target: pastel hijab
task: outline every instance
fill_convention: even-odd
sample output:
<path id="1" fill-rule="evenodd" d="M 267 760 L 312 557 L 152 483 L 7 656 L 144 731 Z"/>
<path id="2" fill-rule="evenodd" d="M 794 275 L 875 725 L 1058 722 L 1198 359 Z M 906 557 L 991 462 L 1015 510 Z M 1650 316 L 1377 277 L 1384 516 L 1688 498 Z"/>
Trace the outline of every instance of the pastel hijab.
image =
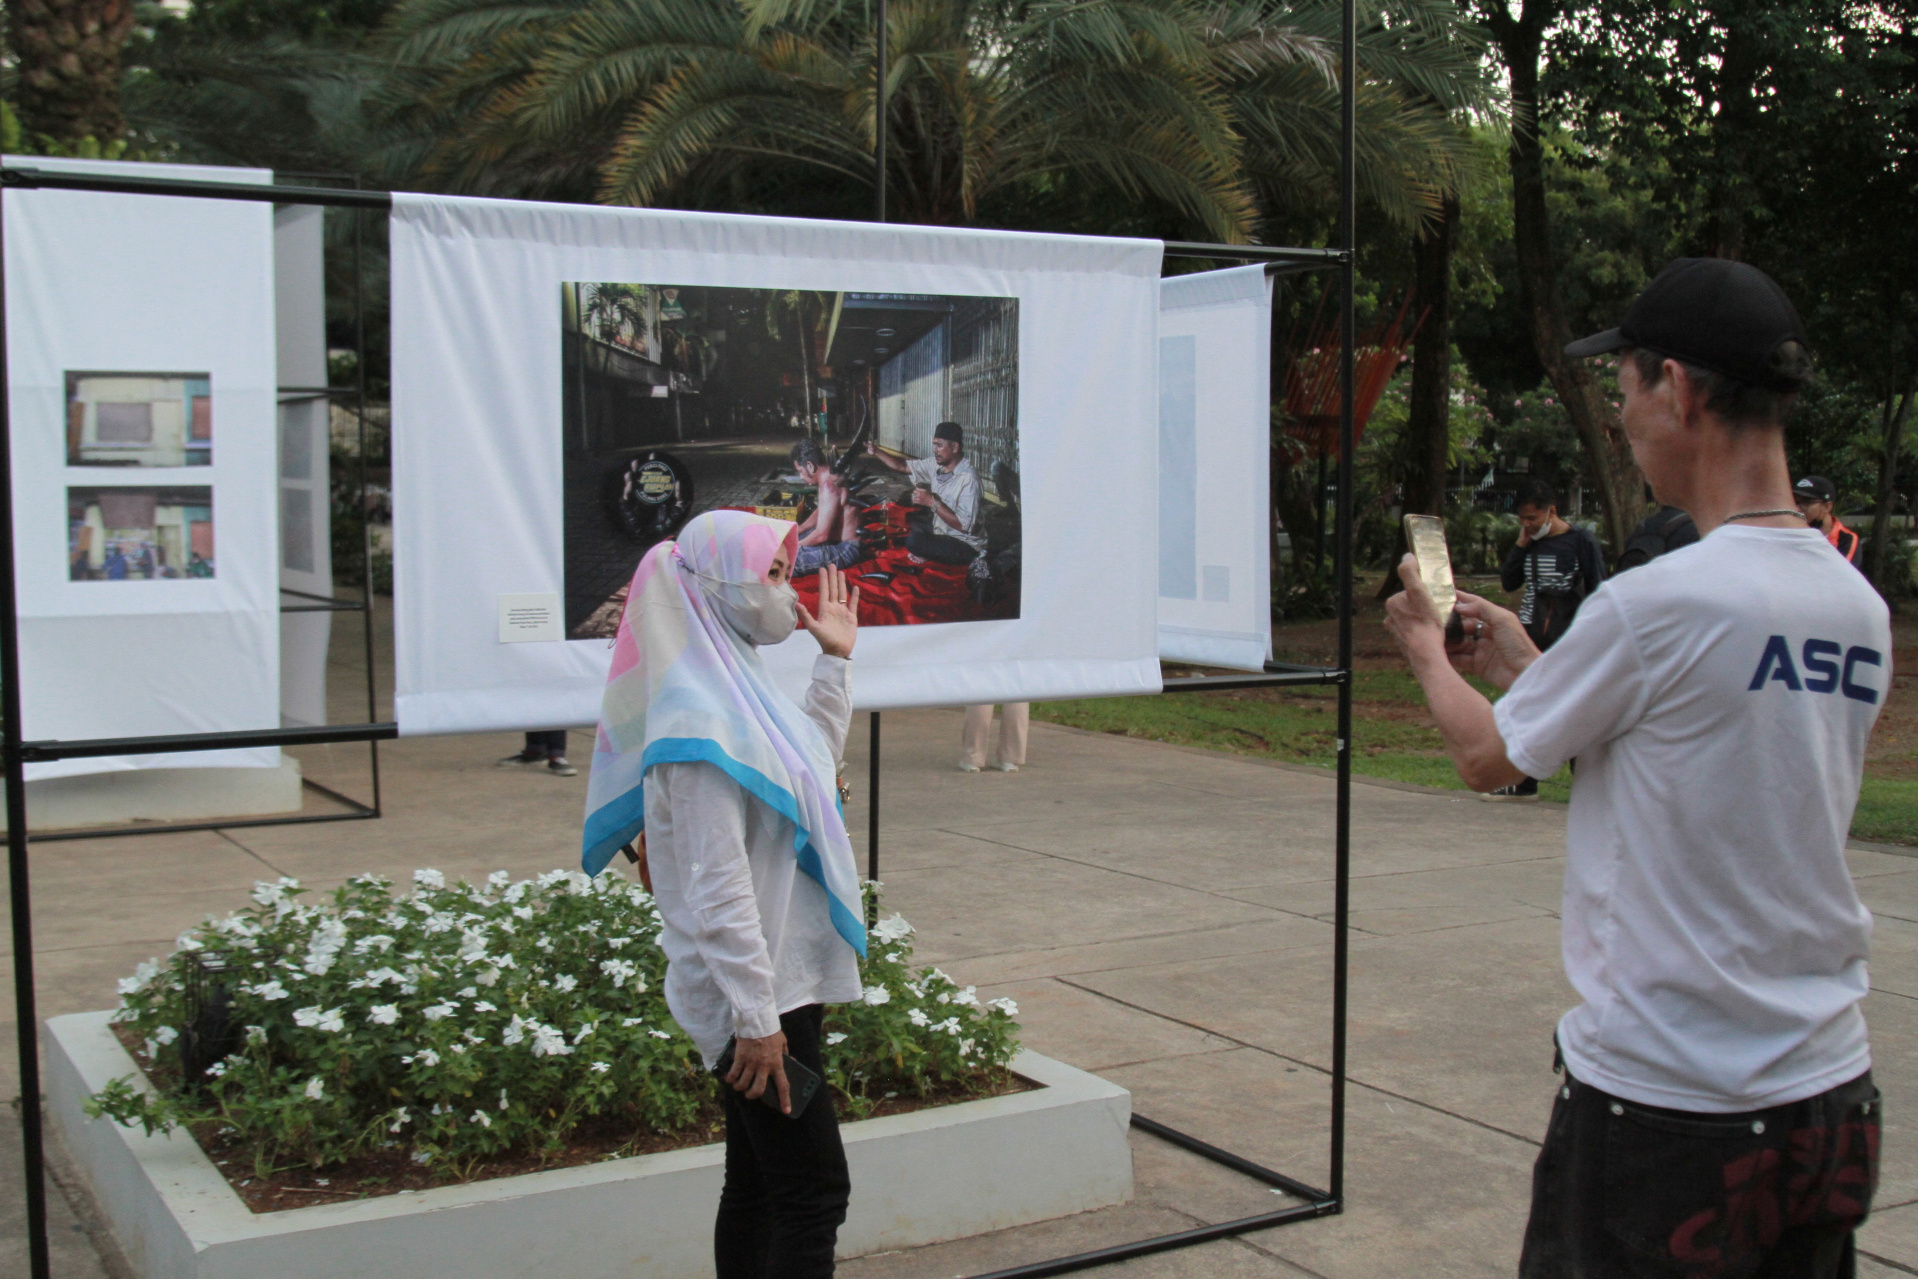
<path id="1" fill-rule="evenodd" d="M 796 552 L 795 525 L 745 512 L 720 509 L 690 519 L 677 540 L 659 543 L 646 554 L 632 579 L 615 642 L 597 735 L 582 843 L 582 868 L 595 875 L 644 828 L 644 776 L 656 763 L 710 762 L 793 825 L 793 851 L 800 869 L 824 888 L 834 929 L 863 957 L 865 940 L 856 861 L 838 804 L 835 759 L 824 733 L 768 676 L 753 636 L 774 643 L 792 628 L 777 619 L 791 589 L 768 585 L 766 575 L 780 549 Z"/>

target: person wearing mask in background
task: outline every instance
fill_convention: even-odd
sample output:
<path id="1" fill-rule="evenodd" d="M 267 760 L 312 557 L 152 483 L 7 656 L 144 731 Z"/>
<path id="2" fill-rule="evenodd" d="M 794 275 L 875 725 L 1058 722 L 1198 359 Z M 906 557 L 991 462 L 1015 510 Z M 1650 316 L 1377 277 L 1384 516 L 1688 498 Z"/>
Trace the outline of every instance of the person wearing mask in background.
<path id="1" fill-rule="evenodd" d="M 1387 627 L 1408 659 L 1462 778 L 1482 788 L 1579 760 L 1566 830 L 1562 923 L 1564 968 L 1579 1001 L 1558 1023 L 1554 1037 L 1563 1071 L 1534 1173 L 1519 1279 L 1849 1279 L 1858 1272 L 1854 1231 L 1867 1217 L 1878 1181 L 1882 1116 L 1864 1015 L 1872 918 L 1860 902 L 1845 856 L 1869 738 L 1892 679 L 1888 606 L 1793 509 L 1784 426 L 1811 366 L 1802 323 L 1782 289 L 1754 266 L 1722 259 L 1680 259 L 1657 275 L 1614 329 L 1567 346 L 1570 358 L 1617 353 L 1623 427 L 1635 462 L 1661 498 L 1691 512 L 1704 535 L 1699 545 L 1606 582 L 1559 645 L 1541 654 L 1511 612 L 1461 592 L 1462 640 L 1448 645 L 1410 555 L 1399 568 L 1407 590 L 1387 601 Z M 1464 679 L 1468 673 L 1507 691 L 1495 706 Z"/>
<path id="2" fill-rule="evenodd" d="M 711 1070 L 731 1059 L 719 1091 L 727 1129 L 724 1178 L 714 1233 L 717 1279 L 828 1279 L 851 1190 L 829 1087 L 797 1104 L 785 1065 L 787 1056 L 821 1079 L 823 1005 L 858 1000 L 866 936 L 858 870 L 838 802 L 836 773 L 851 719 L 850 660 L 856 639 L 858 591 L 830 564 L 820 571 L 817 617 L 800 604 L 789 582 L 797 550 L 793 523 L 720 509 L 695 516 L 677 536 L 650 549 L 634 575 L 612 652 L 582 834 L 582 869 L 596 876 L 621 849 L 643 836 L 642 882 L 649 882 L 662 919 L 666 1003 Z M 801 624 L 820 645 L 803 707 L 789 699 L 767 671 L 759 649 L 785 640 Z"/>
<path id="3" fill-rule="evenodd" d="M 1835 488 L 1829 480 L 1820 476 L 1805 476 L 1797 481 L 1793 489 L 1796 505 L 1810 526 L 1819 529 L 1846 560 L 1855 566 L 1860 540 L 1855 532 L 1842 524 L 1834 512 Z"/>
<path id="4" fill-rule="evenodd" d="M 975 704 L 966 706 L 962 734 L 962 753 L 958 766 L 961 772 L 976 773 L 986 766 L 1004 772 L 1017 771 L 1025 762 L 1029 720 L 1029 703 L 1004 703 L 1001 715 L 997 749 L 988 763 L 988 743 L 990 738 L 994 704 Z"/>
<path id="5" fill-rule="evenodd" d="M 1576 528 L 1558 515 L 1556 492 L 1544 481 L 1531 480 L 1519 490 L 1515 507 L 1521 525 L 1518 540 L 1501 569 L 1501 584 L 1507 592 L 1524 588 L 1517 617 L 1539 650 L 1549 649 L 1570 626 L 1582 602 L 1604 579 L 1603 555 L 1595 537 L 1587 530 Z M 1538 799 L 1538 779 L 1528 777 L 1480 796 L 1489 802 Z"/>

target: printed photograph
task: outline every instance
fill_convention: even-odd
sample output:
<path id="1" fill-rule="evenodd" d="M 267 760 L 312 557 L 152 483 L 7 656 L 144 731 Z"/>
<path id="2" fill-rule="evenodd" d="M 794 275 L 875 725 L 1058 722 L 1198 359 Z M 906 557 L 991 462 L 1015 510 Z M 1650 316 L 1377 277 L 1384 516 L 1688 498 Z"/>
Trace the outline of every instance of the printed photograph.
<path id="1" fill-rule="evenodd" d="M 214 531 L 211 486 L 67 488 L 69 528 L 69 575 L 71 581 L 107 581 L 212 578 L 215 574 Z"/>
<path id="2" fill-rule="evenodd" d="M 211 465 L 213 444 L 210 376 L 205 373 L 70 372 L 65 373 L 68 466 L 175 467 Z"/>
<path id="3" fill-rule="evenodd" d="M 1017 618 L 1020 608 L 1020 514 L 1018 432 L 1018 301 L 1014 298 L 584 282 L 563 284 L 566 628 L 571 639 L 610 637 L 616 632 L 630 576 L 644 552 L 699 512 L 723 508 L 750 510 L 800 524 L 795 584 L 806 607 L 815 607 L 820 567 L 838 565 L 861 589 L 861 624 L 896 625 Z"/>

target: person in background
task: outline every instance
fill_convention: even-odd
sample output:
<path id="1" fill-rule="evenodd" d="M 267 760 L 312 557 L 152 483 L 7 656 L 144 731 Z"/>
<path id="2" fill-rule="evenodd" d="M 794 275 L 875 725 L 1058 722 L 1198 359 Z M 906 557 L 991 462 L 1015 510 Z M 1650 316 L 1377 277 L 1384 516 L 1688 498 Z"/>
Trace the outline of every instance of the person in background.
<path id="1" fill-rule="evenodd" d="M 505 769 L 538 769 L 555 776 L 568 777 L 577 775 L 577 769 L 566 759 L 567 733 L 564 729 L 530 731 L 524 734 L 524 745 L 521 751 L 498 761 L 498 767 Z"/>
<path id="2" fill-rule="evenodd" d="M 829 1087 L 795 1098 L 787 1057 L 823 1079 L 824 1005 L 859 999 L 866 932 L 856 861 L 839 806 L 835 777 L 851 720 L 851 663 L 857 632 L 858 591 L 831 565 L 820 570 L 817 617 L 800 604 L 789 580 L 797 549 L 793 523 L 720 509 L 695 516 L 676 537 L 646 553 L 629 588 L 604 696 L 582 838 L 582 870 L 596 876 L 618 851 L 643 836 L 642 882 L 649 882 L 661 916 L 667 1007 L 724 1085 L 719 1091 L 726 1127 L 724 1179 L 714 1230 L 716 1279 L 826 1279 L 833 1274 L 836 1233 L 846 1216 L 851 1184 Z M 780 691 L 759 651 L 785 640 L 801 624 L 820 646 L 802 705 Z"/>
<path id="3" fill-rule="evenodd" d="M 1696 524 L 1689 514 L 1677 507 L 1665 504 L 1641 521 L 1628 537 L 1623 551 L 1614 566 L 1613 575 L 1641 566 L 1669 552 L 1697 543 L 1700 539 Z M 1648 485 L 1646 491 L 1647 500 L 1654 500 Z"/>
<path id="4" fill-rule="evenodd" d="M 986 537 L 977 529 L 982 487 L 971 462 L 964 456 L 963 430 L 959 423 L 948 421 L 935 426 L 932 457 L 907 460 L 879 450 L 868 440 L 867 451 L 888 469 L 908 474 L 915 486 L 911 500 L 931 516 L 925 525 L 913 528 L 905 546 L 915 560 L 958 566 L 968 565 L 986 550 Z"/>
<path id="5" fill-rule="evenodd" d="M 1563 1071 L 1535 1167 L 1519 1279 L 1849 1279 L 1858 1272 L 1854 1231 L 1867 1218 L 1878 1181 L 1883 1119 L 1864 1014 L 1872 917 L 1860 902 L 1845 856 L 1869 739 L 1892 680 L 1888 606 L 1793 507 L 1784 425 L 1812 366 L 1802 324 L 1782 288 L 1753 266 L 1723 259 L 1679 259 L 1648 284 L 1618 327 L 1567 346 L 1571 359 L 1616 352 L 1624 429 L 1635 461 L 1661 498 L 1690 511 L 1704 535 L 1699 545 L 1606 582 L 1558 645 L 1542 654 L 1510 611 L 1460 592 L 1463 639 L 1449 645 L 1409 555 L 1399 569 L 1407 590 L 1387 601 L 1387 627 L 1411 665 L 1462 779 L 1481 789 L 1579 760 L 1566 829 L 1562 923 L 1564 968 L 1578 999 L 1553 1036 Z M 1507 691 L 1494 706 L 1463 677 L 1468 673 Z"/>
<path id="6" fill-rule="evenodd" d="M 988 743 L 990 738 L 994 704 L 975 704 L 966 706 L 962 734 L 962 754 L 958 764 L 959 771 L 975 773 L 986 767 L 1005 772 L 1017 771 L 1025 762 L 1029 720 L 1029 702 L 1003 703 L 997 749 L 988 764 Z"/>
<path id="7" fill-rule="evenodd" d="M 1506 592 L 1524 588 L 1517 617 L 1539 650 L 1549 649 L 1570 626 L 1582 602 L 1604 579 L 1603 555 L 1595 537 L 1587 530 L 1576 528 L 1558 515 L 1556 492 L 1544 481 L 1534 480 L 1521 487 L 1515 508 L 1520 522 L 1520 537 L 1501 569 L 1501 583 Z M 1537 800 L 1538 779 L 1528 777 L 1480 796 L 1487 801 Z"/>
<path id="8" fill-rule="evenodd" d="M 1860 538 L 1854 531 L 1843 525 L 1834 512 L 1835 486 L 1823 476 L 1806 476 L 1799 479 L 1793 487 L 1795 503 L 1809 525 L 1820 530 L 1846 560 L 1856 566 Z"/>

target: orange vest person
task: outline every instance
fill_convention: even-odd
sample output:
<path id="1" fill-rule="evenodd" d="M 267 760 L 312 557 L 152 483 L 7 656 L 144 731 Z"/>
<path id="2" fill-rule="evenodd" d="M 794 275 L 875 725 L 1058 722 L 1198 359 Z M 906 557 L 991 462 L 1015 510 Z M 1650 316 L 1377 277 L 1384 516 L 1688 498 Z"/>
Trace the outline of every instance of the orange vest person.
<path id="1" fill-rule="evenodd" d="M 1829 480 L 1820 476 L 1805 476 L 1794 484 L 1794 499 L 1800 512 L 1811 526 L 1819 528 L 1847 561 L 1855 564 L 1859 543 L 1858 535 L 1840 522 L 1834 512 L 1835 488 Z"/>

